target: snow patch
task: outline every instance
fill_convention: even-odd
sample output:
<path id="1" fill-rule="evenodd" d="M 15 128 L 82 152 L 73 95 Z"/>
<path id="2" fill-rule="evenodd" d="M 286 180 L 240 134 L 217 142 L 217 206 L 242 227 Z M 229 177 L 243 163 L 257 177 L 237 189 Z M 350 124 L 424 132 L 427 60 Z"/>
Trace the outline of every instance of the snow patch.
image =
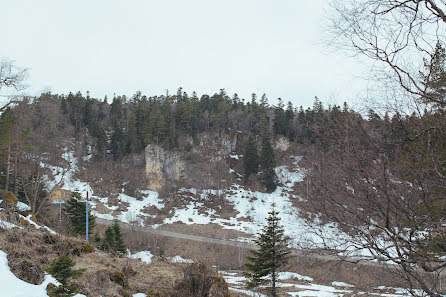
<path id="1" fill-rule="evenodd" d="M 174 257 L 171 260 L 171 262 L 176 263 L 194 263 L 194 261 L 190 259 L 185 259 L 178 255 Z"/>
<path id="2" fill-rule="evenodd" d="M 353 287 L 355 286 L 344 282 L 333 281 L 331 284 L 331 285 L 341 287 Z"/>
<path id="3" fill-rule="evenodd" d="M 9 229 L 16 228 L 23 229 L 23 228 L 12 223 L 5 221 L 4 221 L 0 219 L 0 228 L 5 229 Z"/>
<path id="4" fill-rule="evenodd" d="M 152 262 L 152 258 L 153 256 L 150 251 L 141 251 L 134 254 L 130 254 L 130 252 L 128 256 L 130 258 L 136 259 L 140 259 L 141 261 L 146 263 L 149 264 Z"/>
<path id="5" fill-rule="evenodd" d="M 34 222 L 31 218 L 32 218 L 32 214 L 30 214 L 26 217 L 25 217 L 21 215 L 18 215 L 31 225 L 33 225 L 36 229 L 40 229 L 42 228 L 46 230 L 52 234 L 56 235 L 59 234 L 48 227 L 46 226 L 41 226 Z"/>
<path id="6" fill-rule="evenodd" d="M 59 282 L 55 278 L 50 275 L 46 274 L 44 280 L 41 285 L 36 285 L 28 283 L 16 277 L 11 271 L 8 265 L 7 254 L 0 250 L 0 278 L 2 281 L 1 292 L 1 296 L 16 297 L 27 297 L 31 296 L 36 297 L 47 297 L 46 288 L 49 283 L 52 283 L 59 286 Z M 78 294 L 77 297 L 86 296 Z"/>
<path id="7" fill-rule="evenodd" d="M 295 279 L 312 282 L 313 280 L 314 282 L 313 278 L 307 276 L 303 276 L 297 273 L 291 272 L 279 272 L 277 278 L 279 280 L 286 280 Z"/>
<path id="8" fill-rule="evenodd" d="M 17 204 L 17 209 L 20 211 L 31 211 L 31 207 L 26 204 L 22 202 L 18 201 Z"/>

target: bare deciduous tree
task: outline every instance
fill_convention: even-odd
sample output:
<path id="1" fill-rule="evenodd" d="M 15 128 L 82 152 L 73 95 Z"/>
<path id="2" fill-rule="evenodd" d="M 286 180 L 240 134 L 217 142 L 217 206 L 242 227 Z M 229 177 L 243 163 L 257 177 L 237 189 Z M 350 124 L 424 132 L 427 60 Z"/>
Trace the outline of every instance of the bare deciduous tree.
<path id="1" fill-rule="evenodd" d="M 12 61 L 8 59 L 2 59 L 0 62 L 0 91 L 5 89 L 8 90 L 21 91 L 27 87 L 24 83 L 27 73 L 28 69 L 19 67 Z M 1 100 L 0 107 L 0 113 L 12 104 L 19 102 L 19 97 L 8 95 L 0 95 L 0 97 L 6 97 L 6 100 Z"/>
<path id="2" fill-rule="evenodd" d="M 428 117 L 399 118 L 395 116 L 392 121 L 362 120 L 360 115 L 350 112 L 331 117 L 331 125 L 325 126 L 323 145 L 309 154 L 308 159 L 312 164 L 301 190 L 311 211 L 319 214 L 317 222 L 311 221 L 320 240 L 314 243 L 324 250 L 329 251 L 345 260 L 354 261 L 372 260 L 390 264 L 407 282 L 412 294 L 418 296 L 441 296 L 440 281 L 444 282 L 446 247 L 445 215 L 446 207 L 444 189 L 446 184 L 443 152 L 445 129 L 427 131 L 413 136 L 414 128 L 422 126 L 422 121 L 437 123 L 441 127 L 445 127 L 445 117 L 434 118 Z M 322 226 L 326 222 L 334 222 L 346 235 L 335 235 Z"/>
<path id="3" fill-rule="evenodd" d="M 429 64 L 434 57 L 436 42 L 444 43 L 446 30 L 446 2 L 437 0 L 332 0 L 329 21 L 326 30 L 329 43 L 358 55 L 364 56 L 376 62 L 375 65 L 380 75 L 394 79 L 405 92 L 419 97 L 426 95 L 426 86 L 418 73 L 426 60 Z"/>

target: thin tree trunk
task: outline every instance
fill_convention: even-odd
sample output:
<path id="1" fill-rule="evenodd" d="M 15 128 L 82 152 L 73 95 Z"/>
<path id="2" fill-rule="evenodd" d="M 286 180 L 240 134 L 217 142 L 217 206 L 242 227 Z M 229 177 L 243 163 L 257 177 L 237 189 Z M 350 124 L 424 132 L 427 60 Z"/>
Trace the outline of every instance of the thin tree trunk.
<path id="1" fill-rule="evenodd" d="M 18 138 L 18 130 L 16 133 L 16 149 L 14 159 L 14 195 L 17 196 L 18 194 L 18 184 L 17 180 L 18 164 L 18 153 L 19 149 Z"/>
<path id="2" fill-rule="evenodd" d="M 8 144 L 7 161 L 6 177 L 5 186 L 5 190 L 8 191 L 9 189 L 9 182 L 10 170 L 11 164 L 10 160 L 11 148 L 11 143 L 8 139 Z"/>
<path id="3" fill-rule="evenodd" d="M 277 296 L 276 293 L 276 273 L 277 272 L 273 271 L 272 276 L 272 297 L 276 297 Z"/>

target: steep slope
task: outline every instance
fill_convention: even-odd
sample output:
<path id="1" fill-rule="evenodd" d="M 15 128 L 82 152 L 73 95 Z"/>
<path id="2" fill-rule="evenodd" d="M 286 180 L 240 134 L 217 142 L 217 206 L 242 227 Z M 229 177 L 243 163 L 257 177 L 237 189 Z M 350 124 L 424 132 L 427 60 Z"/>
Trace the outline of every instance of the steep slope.
<path id="1" fill-rule="evenodd" d="M 89 252 L 83 241 L 75 238 L 51 234 L 44 228 L 24 227 L 1 223 L 0 228 L 0 275 L 3 283 L 0 296 L 15 296 L 19 297 L 36 296 L 47 296 L 47 287 L 50 283 L 58 285 L 57 280 L 44 273 L 44 268 L 61 254 L 70 256 L 76 264 L 75 269 L 85 269 L 80 277 L 71 280 L 72 283 L 76 284 L 82 294 L 75 295 L 77 296 L 182 296 L 186 297 L 200 294 L 219 297 L 228 296 L 228 290 L 226 284 L 222 278 L 218 277 L 214 271 L 204 264 L 200 263 L 185 264 L 167 260 L 161 261 L 154 260 L 149 264 L 136 259 L 124 257 L 117 257 L 97 251 Z"/>

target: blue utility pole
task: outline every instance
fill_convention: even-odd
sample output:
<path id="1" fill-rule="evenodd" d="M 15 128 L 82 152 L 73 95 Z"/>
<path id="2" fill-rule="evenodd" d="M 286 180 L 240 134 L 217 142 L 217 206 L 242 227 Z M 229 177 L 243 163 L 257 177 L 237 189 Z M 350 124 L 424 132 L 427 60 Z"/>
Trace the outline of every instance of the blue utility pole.
<path id="1" fill-rule="evenodd" d="M 89 222 L 88 207 L 88 192 L 87 190 L 86 199 L 86 241 L 88 244 L 88 229 L 89 225 L 88 227 Z"/>

